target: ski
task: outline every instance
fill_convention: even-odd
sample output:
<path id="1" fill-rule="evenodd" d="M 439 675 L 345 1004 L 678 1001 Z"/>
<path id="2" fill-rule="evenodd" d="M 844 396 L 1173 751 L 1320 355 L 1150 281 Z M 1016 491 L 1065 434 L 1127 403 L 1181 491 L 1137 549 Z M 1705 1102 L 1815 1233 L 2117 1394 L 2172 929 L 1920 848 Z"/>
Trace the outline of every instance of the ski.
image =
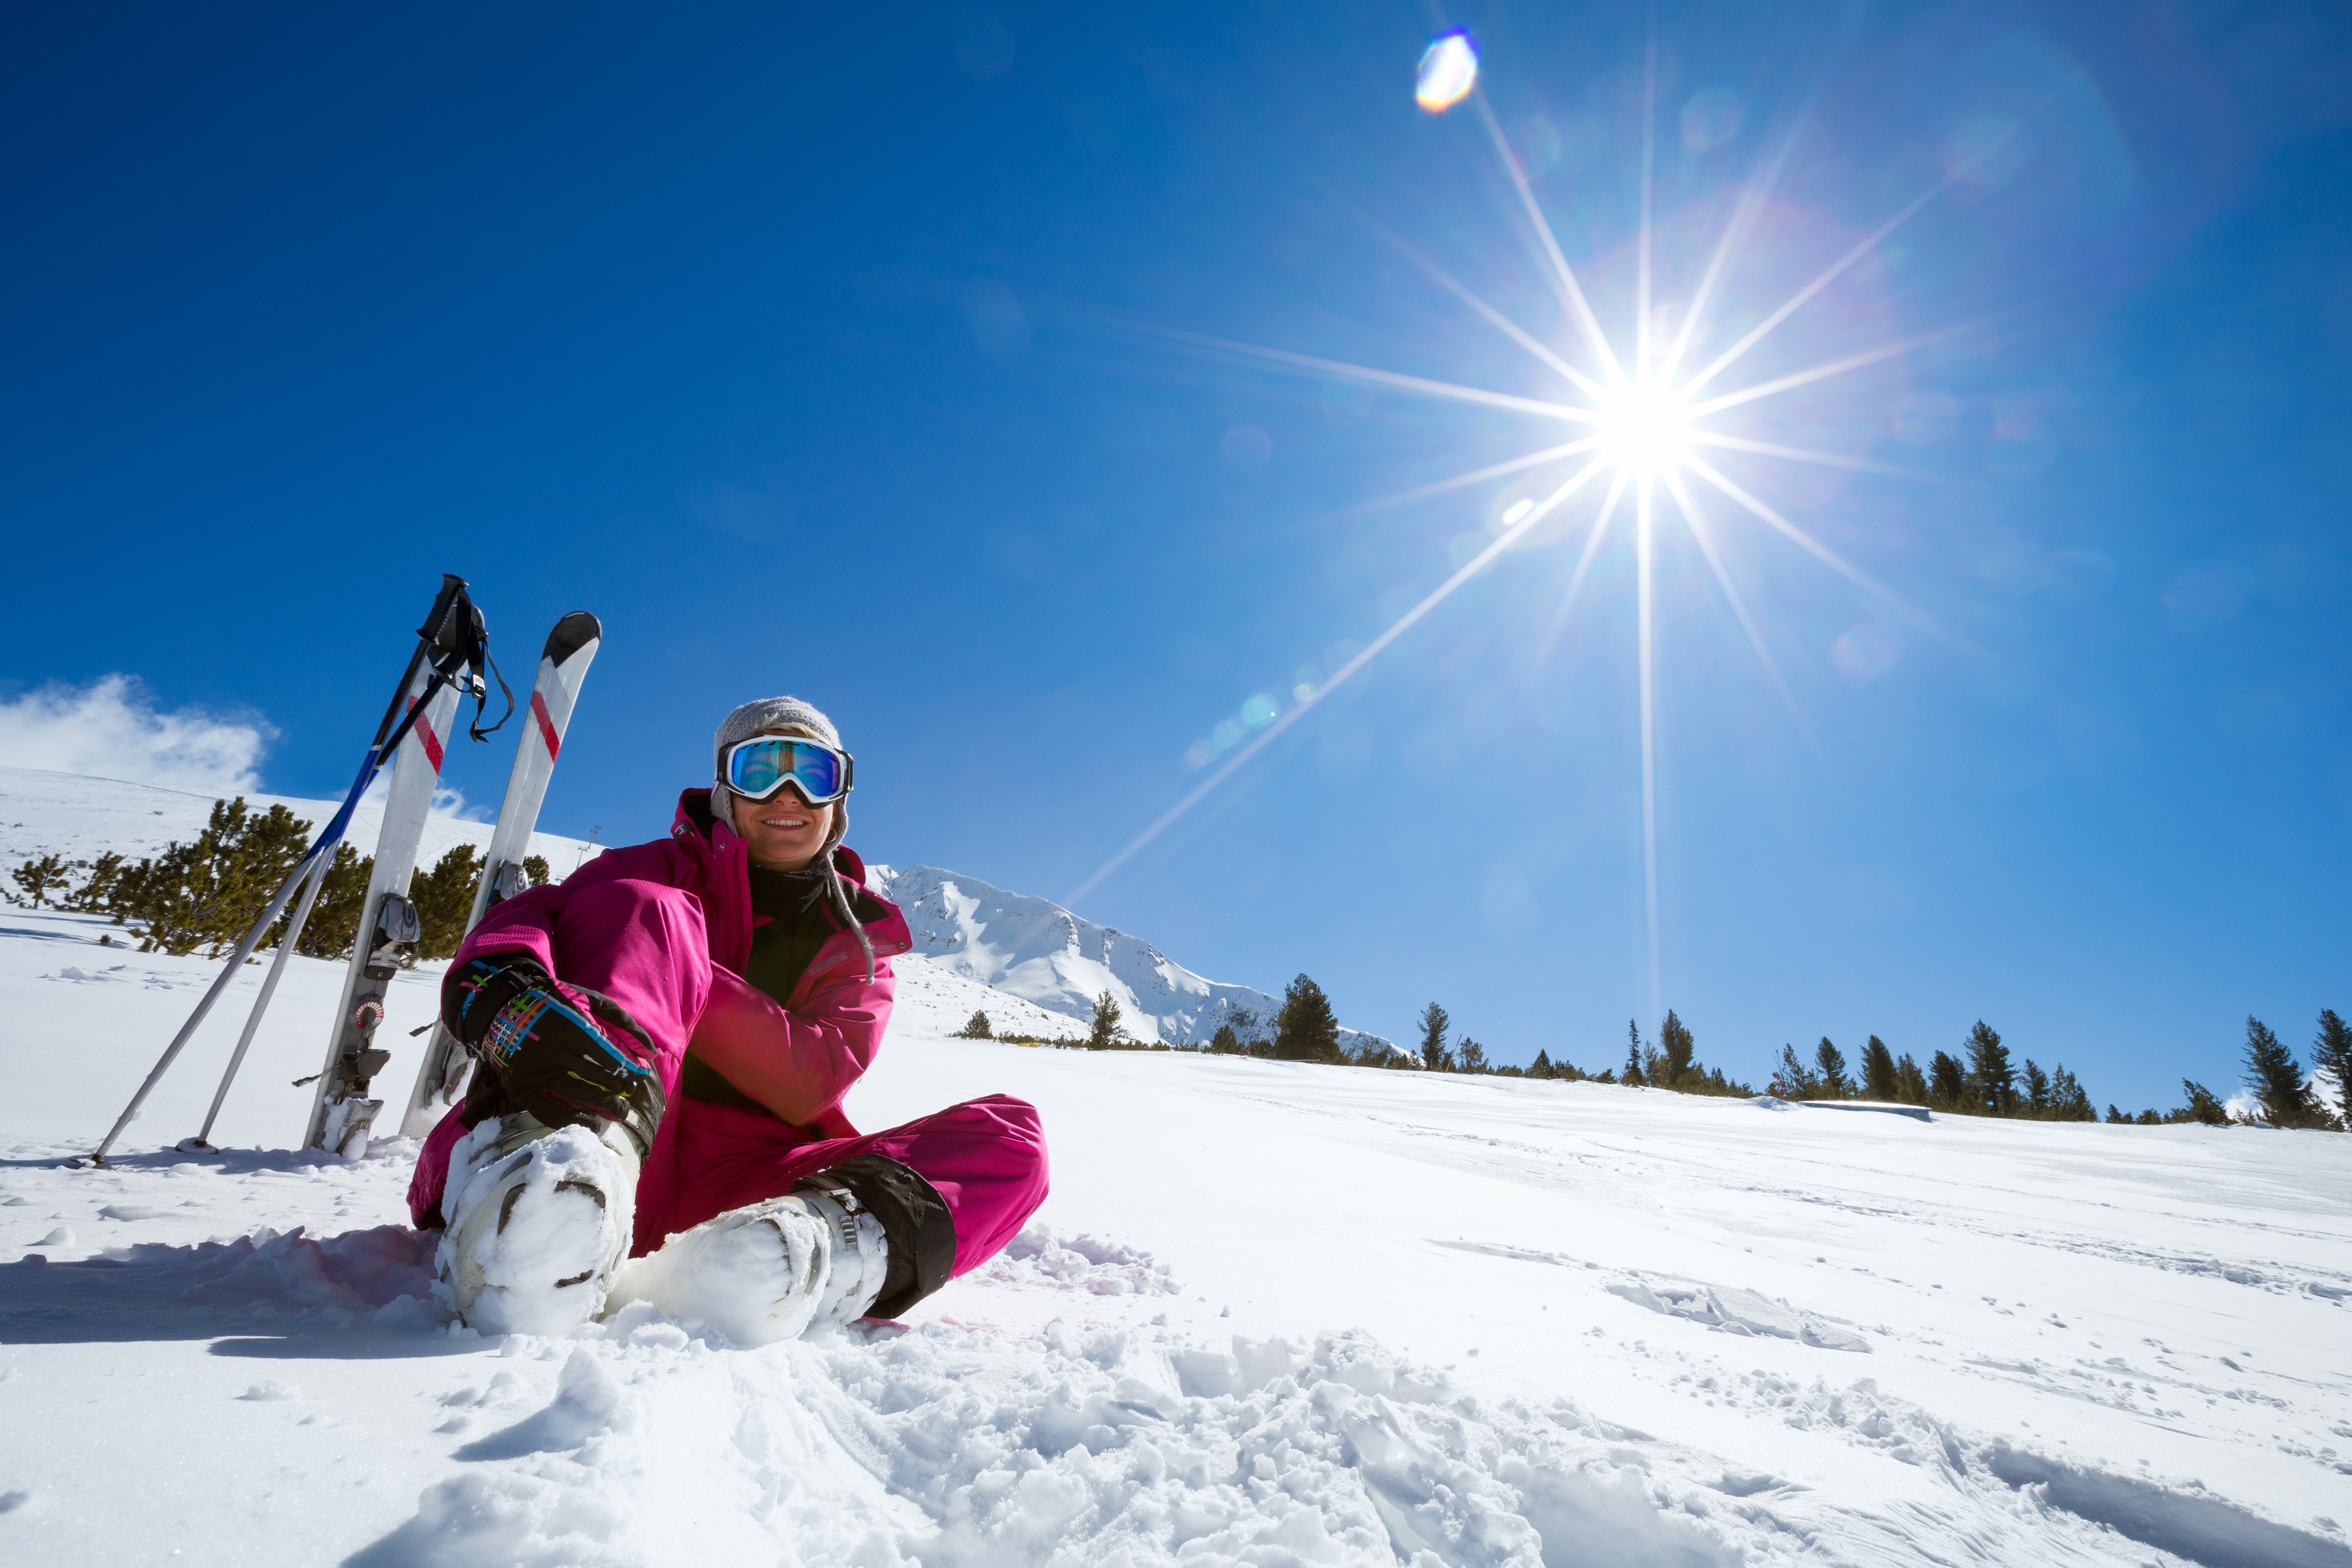
<path id="1" fill-rule="evenodd" d="M 416 911 L 406 896 L 444 755 L 444 739 L 458 705 L 458 693 L 445 686 L 428 697 L 397 753 L 360 924 L 302 1145 L 346 1155 L 364 1153 L 366 1138 L 383 1102 L 367 1098 L 371 1079 L 389 1061 L 389 1052 L 373 1045 L 373 1032 L 383 1018 L 385 995 L 404 959 L 413 955 L 420 934 Z M 405 698 L 412 709 L 425 694 L 421 675 Z"/>
<path id="2" fill-rule="evenodd" d="M 308 883 L 300 910 L 258 998 L 199 1140 L 183 1140 L 183 1148 L 205 1137 L 273 991 L 277 976 L 359 804 L 388 757 L 413 741 L 420 695 L 428 706 L 454 711 L 458 695 L 487 695 L 481 672 L 489 665 L 484 621 L 467 595 L 466 580 L 446 573 L 402 678 L 344 800 L 234 949 L 233 954 L 95 1152 L 69 1163 L 78 1168 L 105 1167 L 107 1154 L 184 1049 L 298 889 Z M 481 728 L 478 705 L 472 737 L 478 741 L 499 727 Z M 446 705 L 436 702 L 446 691 Z"/>
<path id="3" fill-rule="evenodd" d="M 594 614 L 576 611 L 560 620 L 546 640 L 529 705 L 531 722 L 522 727 L 510 776 L 466 925 L 469 934 L 491 907 L 521 888 L 525 858 L 579 692 L 601 643 L 601 625 Z M 424 1138 L 464 1093 L 471 1059 L 437 1020 L 400 1126 L 403 1135 Z"/>

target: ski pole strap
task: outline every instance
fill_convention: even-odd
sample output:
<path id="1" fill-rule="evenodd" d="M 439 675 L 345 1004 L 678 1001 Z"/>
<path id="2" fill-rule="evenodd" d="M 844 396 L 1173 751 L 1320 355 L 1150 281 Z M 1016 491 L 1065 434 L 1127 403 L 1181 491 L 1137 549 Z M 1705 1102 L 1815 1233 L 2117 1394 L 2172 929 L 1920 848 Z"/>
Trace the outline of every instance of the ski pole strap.
<path id="1" fill-rule="evenodd" d="M 515 710 L 512 692 L 488 654 L 486 617 L 467 594 L 466 580 L 452 574 L 445 574 L 444 586 L 418 634 L 437 673 L 477 698 L 477 713 L 469 727 L 470 738 L 479 742 L 501 728 Z M 487 708 L 486 672 L 499 684 L 506 708 L 499 722 L 485 727 L 481 722 Z"/>
<path id="2" fill-rule="evenodd" d="M 484 728 L 480 722 L 486 708 L 487 692 L 478 678 L 476 684 L 477 713 L 469 727 L 470 738 L 478 743 L 500 728 L 513 714 L 515 706 L 513 693 L 488 652 L 486 637 L 480 648 L 481 657 L 490 674 L 499 685 L 505 704 L 505 711 L 498 722 Z"/>

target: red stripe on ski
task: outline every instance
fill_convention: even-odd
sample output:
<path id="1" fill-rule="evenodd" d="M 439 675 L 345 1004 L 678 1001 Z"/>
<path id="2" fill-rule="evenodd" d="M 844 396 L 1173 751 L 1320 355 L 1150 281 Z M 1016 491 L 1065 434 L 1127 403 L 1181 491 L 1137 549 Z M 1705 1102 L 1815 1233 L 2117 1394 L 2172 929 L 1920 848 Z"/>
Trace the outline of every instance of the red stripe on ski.
<path id="1" fill-rule="evenodd" d="M 436 776 L 442 768 L 444 756 L 443 745 L 430 725 L 428 716 L 420 713 L 416 717 L 414 730 L 420 739 L 429 761 Z M 413 710 L 417 706 L 414 698 L 408 706 Z"/>
<path id="2" fill-rule="evenodd" d="M 551 760 L 560 756 L 561 739 L 545 706 L 542 694 L 534 689 L 531 699 L 531 712 L 540 727 Z"/>

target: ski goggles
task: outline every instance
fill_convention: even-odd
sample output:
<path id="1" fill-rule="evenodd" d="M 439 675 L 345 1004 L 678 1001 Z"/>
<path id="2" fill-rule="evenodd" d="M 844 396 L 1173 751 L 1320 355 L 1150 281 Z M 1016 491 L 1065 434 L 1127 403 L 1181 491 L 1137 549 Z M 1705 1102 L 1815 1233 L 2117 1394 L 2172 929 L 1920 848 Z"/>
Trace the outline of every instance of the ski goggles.
<path id="1" fill-rule="evenodd" d="M 720 761 L 719 782 L 735 794 L 755 802 L 771 799 L 789 781 L 811 806 L 840 800 L 854 786 L 854 760 L 849 754 L 808 738 L 780 736 L 757 736 L 730 747 Z"/>

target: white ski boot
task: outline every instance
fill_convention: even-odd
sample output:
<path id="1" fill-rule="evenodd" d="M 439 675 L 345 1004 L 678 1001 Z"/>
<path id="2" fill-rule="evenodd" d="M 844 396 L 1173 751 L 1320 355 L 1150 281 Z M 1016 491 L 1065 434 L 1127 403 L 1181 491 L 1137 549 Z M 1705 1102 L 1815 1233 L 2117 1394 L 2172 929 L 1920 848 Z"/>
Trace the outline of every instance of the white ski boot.
<path id="1" fill-rule="evenodd" d="M 846 1190 L 808 1187 L 721 1215 L 669 1239 L 661 1249 L 627 1265 L 612 1285 L 611 1307 L 644 1300 L 669 1315 L 698 1319 L 741 1345 L 755 1346 L 798 1337 L 811 1328 L 849 1322 L 866 1314 L 882 1294 L 887 1268 L 887 1243 L 881 1221 Z"/>
<path id="2" fill-rule="evenodd" d="M 526 1112 L 485 1119 L 453 1149 L 443 1207 L 446 1223 L 437 1252 L 438 1275 L 462 1321 L 480 1333 L 561 1334 L 600 1315 L 614 1275 L 625 1260 L 631 1242 L 639 1161 L 635 1145 L 616 1123 L 550 1128 Z"/>

